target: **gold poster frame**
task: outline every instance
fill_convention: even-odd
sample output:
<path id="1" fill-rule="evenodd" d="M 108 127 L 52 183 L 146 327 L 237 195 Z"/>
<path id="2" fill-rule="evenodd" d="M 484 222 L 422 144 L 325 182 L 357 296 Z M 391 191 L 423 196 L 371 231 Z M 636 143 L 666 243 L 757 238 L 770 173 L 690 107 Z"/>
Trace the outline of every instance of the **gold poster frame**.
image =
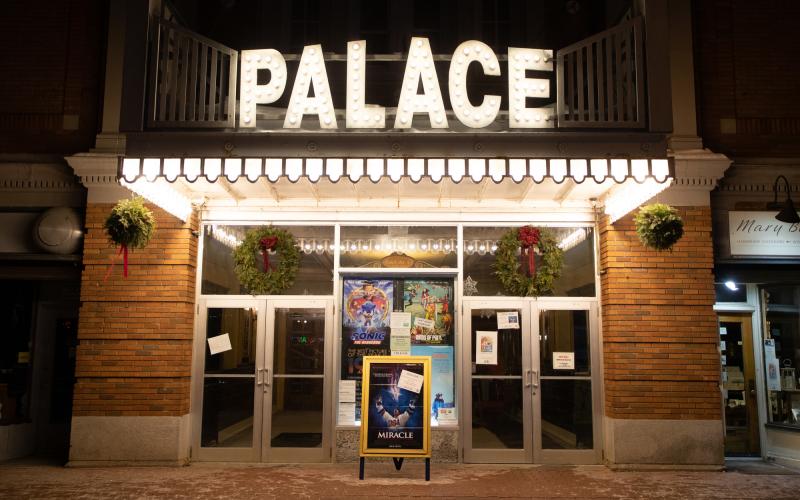
<path id="1" fill-rule="evenodd" d="M 431 358 L 427 356 L 365 356 L 363 360 L 362 383 L 361 419 L 360 436 L 360 457 L 426 458 L 431 458 L 430 422 L 431 406 L 430 396 L 431 386 Z M 370 389 L 369 384 L 371 369 L 373 364 L 394 364 L 423 364 L 423 402 L 421 410 L 423 414 L 422 422 L 423 428 L 423 445 L 421 449 L 368 448 L 367 443 L 367 433 L 369 422 Z"/>

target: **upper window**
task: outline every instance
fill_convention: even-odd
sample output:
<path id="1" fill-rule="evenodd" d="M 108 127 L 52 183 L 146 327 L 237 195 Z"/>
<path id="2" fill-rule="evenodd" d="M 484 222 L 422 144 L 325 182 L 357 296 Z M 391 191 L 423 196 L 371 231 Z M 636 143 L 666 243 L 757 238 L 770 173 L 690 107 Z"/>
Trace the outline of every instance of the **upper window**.
<path id="1" fill-rule="evenodd" d="M 456 228 L 452 226 L 344 226 L 341 228 L 340 255 L 341 267 L 388 268 L 453 268 L 457 266 L 457 235 Z"/>

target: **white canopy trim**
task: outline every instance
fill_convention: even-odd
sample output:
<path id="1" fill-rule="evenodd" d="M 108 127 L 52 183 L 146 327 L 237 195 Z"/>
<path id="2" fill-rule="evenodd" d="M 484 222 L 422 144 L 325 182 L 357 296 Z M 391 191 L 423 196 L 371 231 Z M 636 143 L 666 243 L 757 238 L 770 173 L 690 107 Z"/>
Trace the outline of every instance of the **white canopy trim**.
<path id="1" fill-rule="evenodd" d="M 537 184 L 549 179 L 559 184 L 569 179 L 579 184 L 587 180 L 602 183 L 609 179 L 621 184 L 630 179 L 640 184 L 647 182 L 666 183 L 674 177 L 670 160 L 649 158 L 637 159 L 618 158 L 604 159 L 546 158 L 283 158 L 124 158 L 119 161 L 118 174 L 120 180 L 129 183 L 142 179 L 152 182 L 160 178 L 172 183 L 180 178 L 192 184 L 200 178 L 213 183 L 223 176 L 229 183 L 244 179 L 254 183 L 263 177 L 273 184 L 284 178 L 295 184 L 302 178 L 314 183 L 324 178 L 334 183 L 346 178 L 355 183 L 367 178 L 375 184 L 386 177 L 396 184 L 405 179 L 418 184 L 423 178 L 439 184 L 445 177 L 456 184 L 467 178 L 478 184 L 488 177 L 497 184 L 508 179 L 518 184 L 530 178 Z"/>

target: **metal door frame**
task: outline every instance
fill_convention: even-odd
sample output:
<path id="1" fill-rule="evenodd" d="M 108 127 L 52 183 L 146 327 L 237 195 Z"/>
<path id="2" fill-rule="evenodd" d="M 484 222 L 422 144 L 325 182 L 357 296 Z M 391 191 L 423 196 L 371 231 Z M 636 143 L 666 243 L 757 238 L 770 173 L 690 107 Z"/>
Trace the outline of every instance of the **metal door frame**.
<path id="1" fill-rule="evenodd" d="M 263 349 L 263 363 L 258 367 L 257 387 L 264 395 L 262 403 L 261 448 L 261 461 L 266 462 L 288 463 L 311 462 L 330 462 L 332 455 L 332 414 L 332 399 L 331 394 L 333 367 L 333 298 L 328 296 L 281 296 L 267 301 L 266 310 L 266 334 Z M 322 446 L 318 448 L 297 448 L 293 447 L 271 448 L 272 400 L 272 389 L 275 376 L 274 369 L 274 329 L 276 308 L 302 308 L 323 309 L 325 314 L 323 392 Z"/>
<path id="2" fill-rule="evenodd" d="M 501 297 L 464 297 L 462 304 L 462 372 L 464 376 L 461 391 L 463 458 L 465 463 L 531 463 L 534 459 L 534 450 L 531 438 L 535 433 L 536 422 L 532 409 L 538 405 L 538 397 L 530 390 L 537 367 L 532 366 L 532 361 L 538 358 L 538 343 L 534 345 L 530 337 L 533 330 L 531 323 L 535 319 L 531 317 L 528 301 L 523 298 Z M 521 313 L 520 324 L 520 334 L 522 338 L 522 348 L 521 373 L 523 396 L 523 448 L 511 450 L 507 449 L 472 449 L 472 366 L 471 311 L 477 309 L 490 309 L 519 309 Z M 533 358 L 532 348 L 537 349 L 537 357 Z M 484 376 L 488 379 L 495 379 L 500 377 Z"/>
<path id="3" fill-rule="evenodd" d="M 265 328 L 265 302 L 263 298 L 249 297 L 231 297 L 217 298 L 200 298 L 197 304 L 198 312 L 196 316 L 192 368 L 193 379 L 191 395 L 191 410 L 192 448 L 191 459 L 201 461 L 258 461 L 261 453 L 261 440 L 260 423 L 262 419 L 262 391 L 256 386 L 257 370 L 263 363 Z M 256 327 L 256 370 L 253 374 L 254 405 L 253 412 L 253 440 L 251 448 L 225 448 L 201 447 L 203 394 L 205 374 L 206 330 L 209 308 L 254 308 L 257 314 Z"/>
<path id="4" fill-rule="evenodd" d="M 601 348 L 599 340 L 598 320 L 599 316 L 596 298 L 554 298 L 546 297 L 536 299 L 531 301 L 531 315 L 536 317 L 536 332 L 530 336 L 537 344 L 541 342 L 539 324 L 539 313 L 544 310 L 583 310 L 587 311 L 590 357 L 590 376 L 578 376 L 562 377 L 552 376 L 540 377 L 541 380 L 556 379 L 563 379 L 590 380 L 591 384 L 592 410 L 592 449 L 576 450 L 542 449 L 540 432 L 534 436 L 534 450 L 536 463 L 551 464 L 598 464 L 602 462 L 603 437 L 602 430 L 602 424 L 604 417 L 601 394 L 602 377 L 601 372 Z M 541 406 L 537 404 L 535 409 L 538 428 L 541 430 Z M 536 363 L 538 368 L 539 362 L 537 358 Z M 539 392 L 540 387 L 534 388 Z"/>
<path id="5" fill-rule="evenodd" d="M 491 297 L 464 297 L 462 303 L 461 370 L 464 375 L 461 387 L 462 428 L 463 458 L 465 463 L 526 463 L 549 464 L 602 464 L 603 436 L 602 432 L 604 417 L 601 394 L 602 374 L 602 361 L 599 331 L 599 310 L 596 298 L 549 298 Z M 523 450 L 484 450 L 472 448 L 471 340 L 471 310 L 483 308 L 521 309 L 521 331 L 523 346 L 522 362 L 524 415 L 525 421 L 523 428 L 525 445 Z M 585 450 L 570 450 L 542 449 L 541 430 L 541 401 L 540 332 L 539 315 L 542 310 L 586 310 L 588 315 L 590 362 L 591 376 L 569 377 L 577 379 L 589 379 L 591 383 L 593 448 Z M 560 377 L 549 376 L 543 378 L 548 379 Z"/>
<path id="6" fill-rule="evenodd" d="M 333 298 L 329 296 L 208 296 L 199 298 L 197 302 L 197 312 L 194 331 L 190 414 L 191 420 L 191 459 L 196 461 L 269 462 L 330 462 L 332 454 L 332 402 L 333 350 L 334 346 L 333 329 Z M 271 416 L 271 398 L 265 397 L 264 384 L 267 377 L 267 365 L 271 384 L 274 314 L 275 307 L 305 307 L 325 309 L 325 366 L 323 378 L 323 441 L 321 449 L 310 449 L 286 448 L 286 451 L 269 447 Z M 225 448 L 201 447 L 203 394 L 205 374 L 206 330 L 209 308 L 254 308 L 257 314 L 256 362 L 253 377 L 254 402 L 253 415 L 253 443 L 251 448 Z"/>

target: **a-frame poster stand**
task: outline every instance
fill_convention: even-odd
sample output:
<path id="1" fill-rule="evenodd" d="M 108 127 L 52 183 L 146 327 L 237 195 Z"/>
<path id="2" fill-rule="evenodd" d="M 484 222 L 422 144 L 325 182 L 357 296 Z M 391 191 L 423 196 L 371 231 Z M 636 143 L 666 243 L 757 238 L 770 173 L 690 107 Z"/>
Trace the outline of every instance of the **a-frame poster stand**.
<path id="1" fill-rule="evenodd" d="M 397 470 L 401 470 L 405 458 L 425 458 L 425 480 L 430 481 L 430 380 L 431 358 L 426 356 L 364 356 L 363 361 L 362 401 L 360 440 L 359 480 L 364 480 L 365 459 L 369 457 L 391 457 Z"/>

